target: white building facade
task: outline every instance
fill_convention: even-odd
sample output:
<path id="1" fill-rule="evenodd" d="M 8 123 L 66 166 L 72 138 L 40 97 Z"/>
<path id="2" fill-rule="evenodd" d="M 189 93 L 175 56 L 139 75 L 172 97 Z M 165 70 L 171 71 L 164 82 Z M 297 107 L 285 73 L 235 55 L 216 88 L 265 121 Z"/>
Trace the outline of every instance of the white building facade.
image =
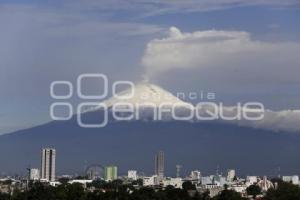
<path id="1" fill-rule="evenodd" d="M 234 169 L 229 169 L 231 170 L 228 170 L 227 176 L 227 180 L 228 182 L 232 182 L 234 179 L 236 175 L 236 173 Z"/>
<path id="2" fill-rule="evenodd" d="M 282 176 L 282 180 L 285 182 L 287 182 L 291 183 L 295 185 L 299 185 L 299 176 L 298 175 L 295 175 L 291 176 Z"/>
<path id="3" fill-rule="evenodd" d="M 198 170 L 193 170 L 195 171 L 191 171 L 190 176 L 191 179 L 194 180 L 199 180 L 200 181 L 201 176 L 201 172 Z"/>
<path id="4" fill-rule="evenodd" d="M 153 186 L 157 184 L 157 177 L 155 174 L 154 176 L 148 177 L 143 177 L 143 186 L 146 187 Z"/>
<path id="5" fill-rule="evenodd" d="M 30 178 L 29 176 L 30 180 L 34 180 L 35 181 L 40 179 L 40 170 L 35 168 L 31 168 L 30 171 L 30 176 L 29 174 Z"/>
<path id="6" fill-rule="evenodd" d="M 169 186 L 173 186 L 173 187 L 182 189 L 182 185 L 183 183 L 182 178 L 165 178 L 167 179 L 163 180 L 163 185 L 164 187 Z"/>
<path id="7" fill-rule="evenodd" d="M 128 178 L 132 180 L 137 180 L 138 179 L 137 172 L 136 170 L 129 170 L 128 173 Z"/>

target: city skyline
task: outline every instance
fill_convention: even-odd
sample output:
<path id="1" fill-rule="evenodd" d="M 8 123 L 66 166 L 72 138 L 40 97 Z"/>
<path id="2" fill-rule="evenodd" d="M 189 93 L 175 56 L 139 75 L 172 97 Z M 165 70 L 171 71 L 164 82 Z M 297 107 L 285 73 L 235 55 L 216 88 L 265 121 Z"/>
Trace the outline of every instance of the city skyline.
<path id="1" fill-rule="evenodd" d="M 216 174 L 208 175 L 204 175 L 198 170 L 191 171 L 189 175 L 181 177 L 178 171 L 176 177 L 164 176 L 165 153 L 161 150 L 156 153 L 154 162 L 155 166 L 155 173 L 151 176 L 147 176 L 140 174 L 135 170 L 128 170 L 128 174 L 122 176 L 118 175 L 118 167 L 113 165 L 105 166 L 103 176 L 95 176 L 94 171 L 90 171 L 91 174 L 75 175 L 62 175 L 55 177 L 55 167 L 56 150 L 53 148 L 43 148 L 41 158 L 41 177 L 38 169 L 34 168 L 28 169 L 28 177 L 0 177 L 0 195 L 7 194 L 13 196 L 16 189 L 20 192 L 27 192 L 39 185 L 39 187 L 52 187 L 52 192 L 57 188 L 62 187 L 71 187 L 77 184 L 77 187 L 89 188 L 88 192 L 97 192 L 97 186 L 105 187 L 105 183 L 109 188 L 99 190 L 105 193 L 116 187 L 116 192 L 118 195 L 118 187 L 131 185 L 135 190 L 139 190 L 155 188 L 163 191 L 173 189 L 188 191 L 195 191 L 189 194 L 192 198 L 196 192 L 200 195 L 207 194 L 210 199 L 229 190 L 234 191 L 237 195 L 253 200 L 253 194 L 255 199 L 257 195 L 262 198 L 269 195 L 270 191 L 277 190 L 283 184 L 288 184 L 284 187 L 300 187 L 299 175 L 271 177 L 269 180 L 267 176 L 262 177 L 255 175 L 243 177 L 238 176 L 235 169 L 228 169 L 226 175 L 221 175 L 217 169 Z M 256 187 L 256 192 L 253 192 L 253 187 Z M 178 170 L 179 165 L 175 166 Z M 94 175 L 89 178 L 92 173 Z M 12 186 L 8 184 L 13 183 Z"/>
<path id="2" fill-rule="evenodd" d="M 101 168 L 100 170 L 104 170 L 99 174 L 94 174 L 93 175 L 94 171 L 88 171 L 86 169 L 78 173 L 74 171 L 70 174 L 62 173 L 56 174 L 57 167 L 56 166 L 56 156 L 57 156 L 55 148 L 42 148 L 41 158 L 40 156 L 41 164 L 39 169 L 37 165 L 26 169 L 26 175 L 23 175 L 31 180 L 56 181 L 57 177 L 63 176 L 76 175 L 84 177 L 93 177 L 90 179 L 95 179 L 102 178 L 103 180 L 110 181 L 118 179 L 118 178 L 126 175 L 136 180 L 138 176 L 147 176 L 151 175 L 157 177 L 158 183 L 166 177 L 182 178 L 190 176 L 191 180 L 196 179 L 200 179 L 200 177 L 206 173 L 199 172 L 200 166 L 193 166 L 191 171 L 184 173 L 181 177 L 180 172 L 184 166 L 181 165 L 174 165 L 174 172 L 167 175 L 165 175 L 165 153 L 161 150 L 154 154 L 154 173 L 145 174 L 141 168 L 140 170 L 138 166 L 133 169 L 122 169 L 121 174 L 117 166 L 109 164 L 103 166 L 98 163 L 94 163 L 90 166 L 92 170 L 99 170 L 95 167 Z M 268 174 L 253 175 L 255 174 L 239 175 L 237 174 L 236 169 L 225 169 L 221 170 L 219 165 L 214 169 L 209 172 L 217 176 L 223 176 L 228 181 L 234 181 L 237 176 L 242 177 L 258 176 L 264 177 Z M 276 178 L 276 177 L 280 178 L 289 177 L 285 175 L 281 175 L 280 167 L 279 165 L 277 169 L 277 174 L 268 175 L 271 177 Z M 0 172 L 0 179 L 2 175 L 3 177 L 3 172 Z M 296 176 L 295 174 L 289 174 L 291 177 L 292 175 Z M 22 174 L 20 174 L 22 178 Z"/>

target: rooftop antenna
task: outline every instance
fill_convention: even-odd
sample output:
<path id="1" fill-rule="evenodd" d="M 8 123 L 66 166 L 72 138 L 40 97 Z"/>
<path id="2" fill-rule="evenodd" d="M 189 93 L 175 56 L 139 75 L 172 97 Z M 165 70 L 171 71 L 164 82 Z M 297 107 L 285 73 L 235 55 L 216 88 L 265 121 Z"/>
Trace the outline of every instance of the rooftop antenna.
<path id="1" fill-rule="evenodd" d="M 26 169 L 26 177 L 27 185 L 30 179 L 31 166 L 30 163 Z"/>
<path id="2" fill-rule="evenodd" d="M 84 170 L 83 168 L 84 172 L 83 171 L 84 174 L 84 176 L 87 169 L 88 165 L 87 167 L 87 160 L 84 160 Z"/>
<path id="3" fill-rule="evenodd" d="M 219 165 L 217 165 L 216 174 L 217 175 L 219 175 Z"/>
<path id="4" fill-rule="evenodd" d="M 181 165 L 176 165 L 176 177 L 179 178 L 180 176 L 180 171 L 182 167 Z"/>
<path id="5" fill-rule="evenodd" d="M 30 164 L 26 169 L 27 172 L 26 183 L 25 189 L 26 193 L 25 199 L 27 200 L 28 198 L 27 194 L 29 194 L 27 192 L 29 188 L 30 174 L 31 168 Z"/>

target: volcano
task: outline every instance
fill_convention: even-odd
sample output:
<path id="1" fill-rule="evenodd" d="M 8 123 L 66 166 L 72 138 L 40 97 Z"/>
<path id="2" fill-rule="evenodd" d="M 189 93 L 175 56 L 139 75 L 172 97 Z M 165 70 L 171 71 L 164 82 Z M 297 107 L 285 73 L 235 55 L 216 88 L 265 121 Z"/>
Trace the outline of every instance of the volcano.
<path id="1" fill-rule="evenodd" d="M 172 120 L 172 109 L 176 112 L 176 116 L 181 116 L 188 115 L 188 112 L 193 111 L 194 107 L 191 103 L 185 102 L 181 100 L 169 92 L 156 85 L 145 83 L 141 83 L 133 86 L 128 89 L 118 93 L 109 99 L 102 102 L 97 105 L 97 103 L 93 103 L 89 105 L 85 104 L 82 108 L 84 108 L 80 115 L 80 123 L 84 127 L 98 127 L 99 121 L 103 121 L 106 116 L 107 122 L 120 121 L 131 121 L 135 120 L 148 121 L 168 121 Z M 106 123 L 103 125 L 107 125 Z M 88 124 L 92 124 L 91 126 Z M 83 107 L 86 106 L 87 108 Z"/>
<path id="2" fill-rule="evenodd" d="M 135 169 L 150 174 L 154 173 L 154 154 L 161 149 L 165 152 L 166 168 L 166 175 L 175 175 L 176 170 L 175 166 L 179 164 L 183 166 L 183 172 L 188 173 L 189 170 L 198 169 L 204 173 L 214 173 L 217 168 L 224 171 L 229 168 L 235 168 L 241 176 L 255 174 L 260 175 L 277 176 L 279 166 L 282 174 L 300 174 L 300 164 L 299 158 L 300 150 L 300 135 L 286 132 L 279 132 L 275 133 L 271 131 L 238 126 L 233 124 L 228 124 L 213 122 L 198 122 L 167 120 L 153 120 L 149 119 L 151 112 L 145 103 L 151 104 L 156 107 L 164 103 L 169 105 L 176 104 L 187 107 L 192 105 L 183 101 L 158 86 L 146 83 L 136 84 L 133 93 L 128 89 L 109 99 L 104 101 L 80 114 L 85 123 L 97 123 L 103 115 L 103 110 L 100 105 L 104 104 L 110 109 L 118 103 L 129 103 L 133 105 L 143 105 L 139 113 L 142 117 L 138 120 L 133 119 L 128 121 L 112 120 L 110 110 L 108 115 L 109 121 L 106 126 L 99 128 L 86 128 L 78 126 L 78 115 L 74 115 L 69 121 L 53 121 L 42 125 L 0 136 L 0 171 L 10 174 L 17 172 L 25 173 L 28 166 L 39 167 L 41 147 L 55 147 L 57 151 L 57 173 L 83 173 L 86 165 L 96 163 L 103 166 L 113 164 L 118 166 L 121 173 L 125 173 L 128 169 Z"/>
<path id="3" fill-rule="evenodd" d="M 153 104 L 158 107 L 159 106 L 164 103 L 167 104 L 173 104 L 186 105 L 190 103 L 188 103 L 183 101 L 178 98 L 171 93 L 167 91 L 156 85 L 147 83 L 139 83 L 130 88 L 119 93 L 115 96 L 103 102 L 104 103 L 109 107 L 117 103 L 130 103 L 134 105 L 138 104 L 142 105 L 146 103 L 150 103 Z"/>

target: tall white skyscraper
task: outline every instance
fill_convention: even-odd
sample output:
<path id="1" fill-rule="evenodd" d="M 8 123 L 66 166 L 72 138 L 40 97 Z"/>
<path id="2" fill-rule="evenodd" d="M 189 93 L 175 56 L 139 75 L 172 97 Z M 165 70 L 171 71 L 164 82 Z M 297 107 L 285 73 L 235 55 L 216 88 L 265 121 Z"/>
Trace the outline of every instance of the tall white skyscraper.
<path id="1" fill-rule="evenodd" d="M 236 175 L 236 173 L 234 169 L 229 169 L 227 175 L 227 180 L 228 182 L 232 182 L 234 179 Z"/>
<path id="2" fill-rule="evenodd" d="M 41 178 L 50 181 L 55 181 L 55 170 L 56 150 L 54 149 L 48 148 L 46 148 L 42 150 L 41 170 Z"/>
<path id="3" fill-rule="evenodd" d="M 163 151 L 159 151 L 157 155 L 156 153 L 155 160 L 155 174 L 157 175 L 158 179 L 158 181 L 162 181 L 164 176 L 164 153 Z"/>

